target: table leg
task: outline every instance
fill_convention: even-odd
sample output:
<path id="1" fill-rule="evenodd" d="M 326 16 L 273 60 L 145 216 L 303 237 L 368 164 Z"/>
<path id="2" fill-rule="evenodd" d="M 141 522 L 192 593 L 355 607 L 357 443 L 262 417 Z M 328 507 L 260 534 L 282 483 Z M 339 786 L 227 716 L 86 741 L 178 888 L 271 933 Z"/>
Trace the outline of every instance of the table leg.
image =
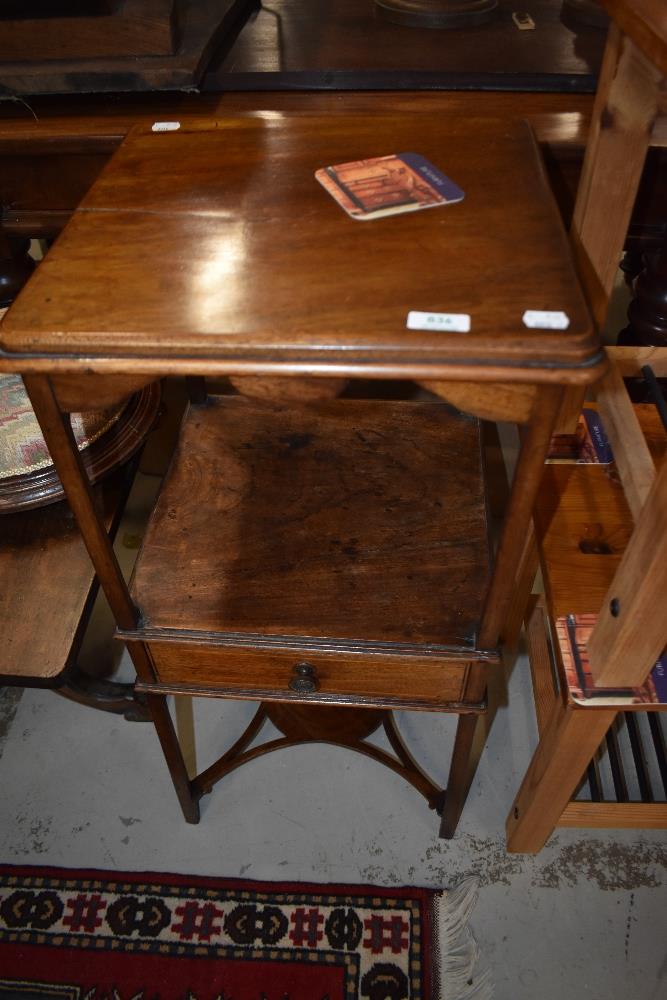
<path id="1" fill-rule="evenodd" d="M 477 646 L 481 649 L 492 649 L 498 644 L 502 628 L 506 622 L 531 520 L 533 508 L 553 430 L 561 407 L 563 391 L 560 387 L 543 387 L 537 393 L 522 442 L 495 562 L 494 571 L 486 601 Z M 478 718 L 462 715 L 458 723 L 439 835 L 451 839 L 455 831 L 479 762 L 492 719 L 491 713 Z M 487 683 L 486 666 L 473 663 L 466 686 L 465 701 L 483 701 Z"/>
<path id="2" fill-rule="evenodd" d="M 494 648 L 498 643 L 508 612 L 526 537 L 553 430 L 560 412 L 563 390 L 559 387 L 548 386 L 538 391 L 522 442 L 512 485 L 510 497 L 497 552 L 492 580 L 486 599 L 478 643 L 478 649 Z"/>
<path id="3" fill-rule="evenodd" d="M 138 612 L 131 598 L 115 555 L 111 541 L 97 512 L 93 495 L 73 434 L 69 417 L 61 411 L 48 376 L 31 375 L 24 378 L 24 383 L 47 445 L 96 572 L 117 624 L 124 629 L 136 628 Z M 189 822 L 197 822 L 199 818 L 198 801 L 191 785 L 165 697 L 161 695 L 148 695 L 147 702 L 185 818 Z M 132 642 L 127 645 L 139 678 L 147 681 L 154 680 L 154 671 L 146 648 L 143 643 Z"/>
<path id="4" fill-rule="evenodd" d="M 526 530 L 508 612 L 503 627 L 503 642 L 506 652 L 515 653 L 526 610 L 539 566 L 539 553 L 534 524 L 532 518 Z M 560 407 L 553 434 L 572 434 L 576 428 L 585 400 L 585 388 L 578 386 L 568 386 L 563 391 Z"/>

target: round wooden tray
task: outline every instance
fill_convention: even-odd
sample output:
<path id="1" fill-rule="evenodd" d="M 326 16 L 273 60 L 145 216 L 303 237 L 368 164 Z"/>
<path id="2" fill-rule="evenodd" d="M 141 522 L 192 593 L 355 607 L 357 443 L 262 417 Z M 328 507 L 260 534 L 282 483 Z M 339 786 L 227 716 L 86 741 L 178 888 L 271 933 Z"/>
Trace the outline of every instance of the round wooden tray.
<path id="1" fill-rule="evenodd" d="M 129 398 L 123 405 L 119 412 L 106 421 L 106 427 L 93 441 L 79 449 L 90 481 L 95 482 L 127 461 L 143 443 L 155 421 L 159 410 L 161 395 L 160 383 L 155 382 Z M 54 466 L 50 464 L 44 467 L 16 475 L 0 478 L 0 514 L 49 505 L 64 498 L 64 492 Z"/>
<path id="2" fill-rule="evenodd" d="M 486 22 L 498 14 L 498 0 L 375 0 L 379 13 L 386 19 L 396 23 L 408 26 L 439 28 L 462 28 L 478 25 Z"/>

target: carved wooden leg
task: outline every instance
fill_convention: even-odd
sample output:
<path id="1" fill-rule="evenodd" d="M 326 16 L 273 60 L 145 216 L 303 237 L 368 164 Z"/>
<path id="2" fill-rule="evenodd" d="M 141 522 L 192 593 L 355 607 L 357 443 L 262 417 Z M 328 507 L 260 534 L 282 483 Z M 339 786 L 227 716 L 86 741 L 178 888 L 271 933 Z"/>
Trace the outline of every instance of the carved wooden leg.
<path id="1" fill-rule="evenodd" d="M 68 416 L 60 410 L 50 380 L 46 376 L 31 375 L 24 378 L 25 385 L 44 437 L 99 580 L 117 623 L 121 628 L 132 629 L 136 627 L 138 616 L 116 558 L 111 541 L 97 512 L 93 495 L 72 431 Z M 197 822 L 199 817 L 198 798 L 189 779 L 176 734 L 164 695 L 149 695 L 147 702 L 185 818 L 189 822 Z M 146 647 L 141 643 L 128 643 L 128 649 L 139 677 L 147 681 L 154 679 L 154 672 Z"/>

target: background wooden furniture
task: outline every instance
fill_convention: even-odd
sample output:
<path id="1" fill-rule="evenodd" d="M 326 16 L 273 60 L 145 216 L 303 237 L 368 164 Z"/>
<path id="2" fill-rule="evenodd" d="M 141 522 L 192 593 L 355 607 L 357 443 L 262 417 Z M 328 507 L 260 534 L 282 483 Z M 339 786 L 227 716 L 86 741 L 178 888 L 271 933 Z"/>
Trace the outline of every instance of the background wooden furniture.
<path id="1" fill-rule="evenodd" d="M 0 480 L 0 577 L 2 584 L 0 611 L 4 641 L 0 663 L 0 684 L 5 687 L 46 687 L 84 705 L 119 714 L 133 720 L 147 720 L 146 710 L 133 685 L 90 675 L 79 666 L 80 649 L 98 589 L 95 572 L 69 507 L 62 500 L 64 493 L 53 464 L 39 470 Z M 87 476 L 95 485 L 94 502 L 111 540 L 115 537 L 136 469 L 136 455 L 157 419 L 161 393 L 155 382 L 131 397 L 130 401 L 115 400 L 122 409 L 120 417 L 82 458 Z M 14 283 L 5 287 L 12 293 L 10 301 L 35 267 L 31 257 L 27 267 L 16 269 Z M 1 308 L 0 323 L 7 309 Z"/>
<path id="2" fill-rule="evenodd" d="M 271 90 L 296 88 L 314 90 L 378 89 L 395 91 L 405 89 L 475 90 L 478 101 L 484 99 L 483 91 L 593 92 L 604 44 L 604 30 L 580 24 L 574 30 L 562 20 L 561 0 L 531 0 L 530 12 L 538 28 L 533 32 L 519 31 L 511 16 L 517 7 L 512 0 L 498 0 L 496 12 L 483 23 L 471 27 L 464 25 L 443 30 L 392 23 L 378 12 L 372 0 L 276 0 L 249 20 L 228 52 L 215 53 L 201 82 L 204 91 L 230 89 Z M 462 6 L 488 8 L 489 0 L 456 0 Z M 414 0 L 415 4 L 426 6 L 430 0 Z"/>
<path id="3" fill-rule="evenodd" d="M 121 714 L 133 719 L 146 719 L 146 711 L 130 684 L 95 678 L 79 669 L 78 661 L 81 644 L 97 591 L 95 572 L 71 511 L 64 501 L 51 507 L 34 509 L 0 516 L 0 619 L 3 623 L 3 645 L 0 660 L 0 685 L 6 686 L 50 688 L 81 704 Z M 132 468 L 115 473 L 94 489 L 95 504 L 112 539 L 115 534 L 132 479 Z"/>
<path id="4" fill-rule="evenodd" d="M 443 834 L 452 835 L 479 755 L 476 720 L 514 581 L 518 555 L 564 383 L 584 384 L 596 377 L 603 363 L 571 266 L 560 223 L 529 130 L 521 123 L 450 119 L 425 135 L 408 116 L 320 118 L 297 114 L 186 122 L 175 132 L 136 128 L 102 174 L 11 311 L 3 330 L 2 364 L 21 368 L 63 482 L 147 697 L 186 818 L 196 822 L 199 798 L 247 746 L 246 738 L 209 770 L 188 778 L 164 698 L 169 691 L 262 699 L 288 739 L 320 736 L 351 745 L 392 706 L 453 710 L 461 714 L 443 813 Z M 525 438 L 489 585 L 479 462 L 445 466 L 436 446 L 473 458 L 476 424 L 433 403 L 384 405 L 383 413 L 345 400 L 304 406 L 224 403 L 199 398 L 185 421 L 182 446 L 165 484 L 133 584 L 142 617 L 126 588 L 95 513 L 61 413 L 87 397 L 102 375 L 144 381 L 168 373 L 199 374 L 413 377 L 444 398 L 465 398 L 467 409 L 525 424 Z M 463 185 L 467 199 L 460 205 L 362 224 L 351 221 L 314 181 L 315 168 L 390 148 L 416 146 Z M 466 335 L 405 329 L 407 310 L 416 307 L 472 313 L 472 329 Z M 567 312 L 568 331 L 526 330 L 521 317 L 530 306 Z M 198 491 L 226 509 L 225 519 L 200 516 L 190 504 L 195 480 Z M 159 567 L 177 555 L 187 533 L 194 564 L 169 578 Z M 319 555 L 307 532 L 343 517 L 343 523 Z M 84 293 L 73 275 L 104 246 L 105 268 L 91 274 Z M 443 512 L 460 491 L 476 498 L 472 512 L 458 517 Z M 288 505 L 284 540 L 272 508 L 283 497 Z M 357 575 L 370 582 L 368 597 L 358 601 L 352 590 Z M 540 247 L 539 304 L 535 301 L 534 262 Z M 438 790 L 419 779 L 432 805 L 440 805 Z M 327 599 L 324 612 L 313 604 L 314 583 Z M 282 580 L 293 586 L 276 600 L 274 585 Z M 503 200 L 494 195 L 500 177 L 508 178 Z M 293 561 L 304 560 L 302 592 Z M 226 490 L 214 489 L 218 461 Z M 415 580 L 407 581 L 406 557 L 415 564 Z M 373 545 L 355 533 L 361 520 Z M 407 687 L 401 673 L 408 663 L 413 669 Z M 356 606 L 371 614 L 363 627 Z M 333 718 L 318 709 L 337 705 Z"/>
<path id="5" fill-rule="evenodd" d="M 0 60 L 10 62 L 115 56 L 170 55 L 178 45 L 177 6 L 173 0 L 117 0 L 112 3 L 81 3 L 77 5 L 50 5 L 50 9 L 39 3 L 23 3 L 20 10 L 0 11 Z"/>
<path id="6" fill-rule="evenodd" d="M 56 16 L 31 20 L 24 4 L 20 18 L 0 21 L 0 95 L 18 95 L 190 89 L 198 84 L 215 48 L 231 43 L 257 4 L 257 0 L 119 0 L 88 16 L 82 4 L 70 5 L 69 12 L 53 12 Z"/>
<path id="7" fill-rule="evenodd" d="M 654 670 L 655 687 L 643 689 L 644 678 L 632 680 L 633 657 L 626 658 L 628 680 L 597 686 L 590 675 L 589 655 L 581 649 L 575 671 L 570 666 L 571 639 L 583 629 L 588 636 L 619 572 L 623 556 L 634 536 L 633 514 L 616 467 L 594 464 L 547 465 L 535 515 L 545 587 L 545 603 L 533 604 L 527 618 L 526 631 L 540 741 L 508 818 L 508 850 L 531 853 L 540 849 L 555 826 L 667 827 L 667 771 L 664 733 L 655 713 L 667 710 L 662 664 Z M 667 435 L 652 406 L 645 404 L 636 410 L 654 456 L 664 470 Z M 642 580 L 661 600 L 660 580 L 646 573 Z M 583 778 L 589 782 L 590 801 L 575 797 Z M 649 600 L 640 614 L 642 623 L 651 624 L 654 614 Z M 600 777 L 598 761 L 603 756 L 605 774 L 610 768 L 611 786 Z M 653 546 L 657 555 L 660 551 L 660 534 L 653 530 Z M 563 635 L 565 628 L 571 633 L 569 643 Z"/>
<path id="8" fill-rule="evenodd" d="M 667 14 L 664 5 L 645 0 L 639 4 L 602 0 L 616 23 L 610 29 L 572 228 L 572 238 L 582 278 L 598 322 L 603 322 L 652 130 L 661 113 L 664 76 L 667 65 Z M 667 543 L 667 526 L 664 522 L 665 467 L 658 475 L 627 396 L 618 367 L 613 363 L 597 391 L 635 527 L 617 571 L 609 578 L 598 621 L 588 641 L 591 673 L 599 686 L 627 687 L 643 683 L 667 640 L 664 618 L 658 611 L 664 588 L 660 557 Z M 565 685 L 556 699 L 545 693 L 544 676 L 538 683 L 542 737 L 507 821 L 508 850 L 538 851 L 559 819 L 577 817 L 583 824 L 595 820 L 596 810 L 572 810 L 568 803 L 598 745 L 617 712 L 573 705 Z M 612 353 L 626 375 L 637 374 L 638 367 L 654 358 L 657 374 L 664 374 L 664 348 L 616 348 Z M 665 823 L 665 810 L 657 807 L 649 816 L 644 809 L 602 809 L 596 822 Z M 544 670 L 544 651 L 533 647 L 533 659 Z M 544 548 L 544 572 L 549 580 L 551 552 Z M 583 583 L 584 603 L 588 611 L 591 594 Z M 552 702 L 547 720 L 543 697 Z M 577 605 L 579 595 L 574 593 L 571 602 Z"/>
<path id="9" fill-rule="evenodd" d="M 96 34 L 92 40 L 102 54 L 96 58 L 82 51 L 79 58 L 39 58 L 29 50 L 12 54 L 12 61 L 0 62 L 0 93 L 19 95 L 126 92 L 199 88 L 217 92 L 240 89 L 396 89 L 412 88 L 574 91 L 592 92 L 604 44 L 604 31 L 579 23 L 564 23 L 560 0 L 532 0 L 531 11 L 537 27 L 533 32 L 520 32 L 512 19 L 512 0 L 498 0 L 496 13 L 485 24 L 449 29 L 445 45 L 440 31 L 392 23 L 380 16 L 372 0 L 278 0 L 262 8 L 256 0 L 181 0 L 175 7 L 173 53 L 122 55 L 111 30 Z M 118 0 L 105 18 L 126 24 L 139 6 L 150 12 L 167 5 L 167 0 Z M 488 10 L 497 0 L 406 0 L 411 4 L 446 3 L 449 7 Z M 156 28 L 147 14 L 141 30 L 132 34 L 144 52 Z M 66 38 L 70 54 L 77 43 L 72 29 Z M 164 46 L 166 35 L 162 26 L 159 34 Z M 133 39 L 121 39 L 129 46 Z"/>

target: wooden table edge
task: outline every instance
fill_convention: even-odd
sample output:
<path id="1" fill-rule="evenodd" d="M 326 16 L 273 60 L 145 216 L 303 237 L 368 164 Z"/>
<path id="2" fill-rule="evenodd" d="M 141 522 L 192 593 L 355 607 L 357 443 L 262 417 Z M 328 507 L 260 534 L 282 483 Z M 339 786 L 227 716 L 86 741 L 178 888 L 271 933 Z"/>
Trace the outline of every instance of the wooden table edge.
<path id="1" fill-rule="evenodd" d="M 234 354 L 211 356 L 198 355 L 161 357 L 58 354 L 33 354 L 8 352 L 0 346 L 0 371 L 6 373 L 60 375 L 129 375 L 161 377 L 195 375 L 225 376 L 232 375 L 332 377 L 500 382 L 539 384 L 584 385 L 596 382 L 605 373 L 608 363 L 604 350 L 596 351 L 583 361 L 571 364 L 558 362 L 551 365 L 495 362 L 487 364 L 467 361 L 435 361 L 417 357 L 403 358 L 399 356 L 391 360 L 329 360 L 309 359 L 301 352 L 289 358 L 283 351 L 280 359 L 268 355 L 249 358 Z"/>

